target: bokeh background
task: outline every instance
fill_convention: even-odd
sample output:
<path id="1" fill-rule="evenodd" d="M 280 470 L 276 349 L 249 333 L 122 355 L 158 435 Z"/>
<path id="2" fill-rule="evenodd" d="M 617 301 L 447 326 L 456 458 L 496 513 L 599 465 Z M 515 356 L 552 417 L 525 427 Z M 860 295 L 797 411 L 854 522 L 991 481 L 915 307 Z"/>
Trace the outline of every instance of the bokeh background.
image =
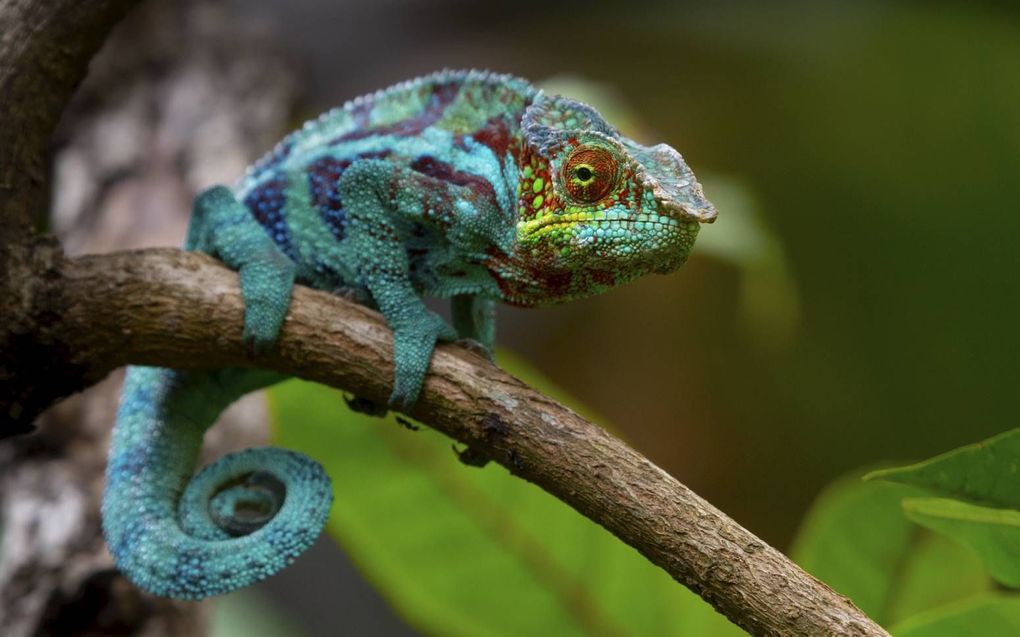
<path id="1" fill-rule="evenodd" d="M 1016 426 L 1020 356 L 1020 250 L 1020 12 L 1009 2 L 579 2 L 399 0 L 232 0 L 235 17 L 275 33 L 304 72 L 303 115 L 308 117 L 360 94 L 443 67 L 477 67 L 517 74 L 600 106 L 610 121 L 644 142 L 668 142 L 683 153 L 719 210 L 718 222 L 705 228 L 689 264 L 675 274 L 647 278 L 601 297 L 543 310 L 500 309 L 498 340 L 572 394 L 655 462 L 767 541 L 786 549 L 804 512 L 823 485 L 849 470 L 878 463 L 923 458 Z M 259 589 L 310 634 L 327 634 L 338 608 L 365 619 L 355 634 L 414 634 L 367 588 L 329 542 Z"/>

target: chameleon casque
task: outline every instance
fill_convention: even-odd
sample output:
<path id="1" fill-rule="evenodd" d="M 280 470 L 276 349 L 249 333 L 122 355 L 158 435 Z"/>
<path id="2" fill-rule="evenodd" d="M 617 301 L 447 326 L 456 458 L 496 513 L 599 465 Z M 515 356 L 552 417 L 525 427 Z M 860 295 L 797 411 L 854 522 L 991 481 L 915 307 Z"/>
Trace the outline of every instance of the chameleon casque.
<path id="1" fill-rule="evenodd" d="M 217 186 L 197 196 L 185 248 L 209 253 L 239 272 L 245 307 L 244 334 L 258 352 L 272 345 L 283 323 L 294 282 L 347 295 L 380 311 L 394 332 L 396 373 L 389 406 L 403 410 L 415 403 L 436 341 L 468 337 L 491 349 L 494 337 L 494 302 L 533 307 L 593 295 L 645 274 L 672 272 L 686 261 L 702 222 L 711 222 L 717 214 L 679 153 L 665 144 L 645 147 L 620 135 L 593 108 L 563 97 L 546 95 L 519 78 L 476 71 L 444 71 L 353 100 L 294 131 L 252 167 L 233 189 Z M 332 501 L 330 482 L 321 467 L 306 456 L 276 448 L 251 449 L 222 458 L 192 477 L 204 434 L 225 407 L 241 395 L 283 379 L 278 373 L 244 367 L 202 372 L 133 366 L 128 371 L 113 437 L 102 511 L 104 533 L 118 567 L 138 586 L 160 596 L 198 600 L 249 585 L 283 568 L 314 541 L 324 524 Z M 453 327 L 422 303 L 425 296 L 452 299 Z"/>

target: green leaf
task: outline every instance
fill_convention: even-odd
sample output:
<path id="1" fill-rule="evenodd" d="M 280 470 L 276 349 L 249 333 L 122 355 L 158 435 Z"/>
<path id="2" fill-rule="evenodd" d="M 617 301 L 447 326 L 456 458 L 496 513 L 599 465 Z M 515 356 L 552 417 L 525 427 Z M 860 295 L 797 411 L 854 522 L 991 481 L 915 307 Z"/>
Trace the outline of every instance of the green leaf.
<path id="1" fill-rule="evenodd" d="M 862 483 L 857 476 L 849 476 L 834 483 L 821 494 L 806 516 L 793 544 L 791 555 L 797 563 L 838 591 L 848 596 L 867 614 L 880 622 L 884 621 L 889 598 L 894 593 L 896 565 L 904 559 L 914 540 L 914 526 L 903 516 L 900 506 L 901 499 L 914 491 L 898 485 L 873 485 Z"/>
<path id="2" fill-rule="evenodd" d="M 979 506 L 956 500 L 940 498 L 909 498 L 903 501 L 903 507 L 909 517 L 924 526 L 953 538 L 973 548 L 981 558 L 992 577 L 1007 586 L 1020 589 L 1020 511 Z"/>
<path id="3" fill-rule="evenodd" d="M 338 391 L 294 380 L 269 391 L 276 444 L 306 452 L 323 463 L 333 480 L 336 497 L 327 531 L 344 546 L 360 569 L 412 626 L 428 634 L 448 636 L 609 635 L 689 634 L 710 637 L 744 634 L 711 608 L 614 536 L 531 484 L 514 477 L 494 463 L 480 470 L 459 463 L 448 439 L 426 428 L 411 433 L 392 418 L 378 419 L 348 412 Z M 510 371 L 548 392 L 549 385 L 515 363 Z"/>
<path id="4" fill-rule="evenodd" d="M 890 632 L 896 637 L 938 637 L 987 636 L 991 637 L 1015 635 L 1020 635 L 1020 600 L 1017 596 L 995 595 L 989 594 L 912 617 L 892 627 Z"/>
<path id="5" fill-rule="evenodd" d="M 916 489 L 896 484 L 863 482 L 855 474 L 840 479 L 823 491 L 807 514 L 795 539 L 791 553 L 794 560 L 807 570 L 850 598 L 869 616 L 886 625 L 922 610 L 930 609 L 988 589 L 989 583 L 979 561 L 965 548 L 919 529 L 902 514 L 901 499 L 919 493 Z"/>
<path id="6" fill-rule="evenodd" d="M 905 467 L 874 472 L 866 478 L 888 480 L 916 486 L 946 497 L 910 499 L 904 501 L 903 506 L 910 518 L 931 529 L 944 534 L 972 548 L 981 558 L 992 577 L 1009 587 L 1020 588 L 1020 470 L 1020 429 L 1015 429 L 982 442 L 957 449 L 923 462 Z"/>
<path id="7" fill-rule="evenodd" d="M 887 617 L 887 624 L 908 618 L 920 612 L 932 610 L 971 597 L 976 593 L 992 590 L 993 585 L 980 560 L 971 550 L 945 536 L 920 530 L 897 575 L 893 598 L 890 602 Z"/>
<path id="8" fill-rule="evenodd" d="M 1020 427 L 976 444 L 965 446 L 913 465 L 873 472 L 866 479 L 881 479 L 917 486 L 931 491 L 939 495 L 991 506 L 1020 509 Z"/>

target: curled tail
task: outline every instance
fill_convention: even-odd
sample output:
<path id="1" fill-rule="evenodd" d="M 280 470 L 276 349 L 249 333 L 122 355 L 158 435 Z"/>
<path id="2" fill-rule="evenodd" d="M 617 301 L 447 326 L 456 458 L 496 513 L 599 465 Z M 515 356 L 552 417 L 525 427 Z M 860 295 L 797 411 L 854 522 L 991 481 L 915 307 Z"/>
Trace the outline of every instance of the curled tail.
<path id="1" fill-rule="evenodd" d="M 274 373 L 249 369 L 229 369 L 212 372 L 182 372 L 159 368 L 133 367 L 128 370 L 112 442 L 102 509 L 104 535 L 117 565 L 138 587 L 160 596 L 192 600 L 220 594 L 254 583 L 280 570 L 313 543 L 325 523 L 332 500 L 331 483 L 320 465 L 306 456 L 277 448 L 250 449 L 223 457 L 192 478 L 204 434 L 224 408 L 241 395 L 282 379 Z"/>

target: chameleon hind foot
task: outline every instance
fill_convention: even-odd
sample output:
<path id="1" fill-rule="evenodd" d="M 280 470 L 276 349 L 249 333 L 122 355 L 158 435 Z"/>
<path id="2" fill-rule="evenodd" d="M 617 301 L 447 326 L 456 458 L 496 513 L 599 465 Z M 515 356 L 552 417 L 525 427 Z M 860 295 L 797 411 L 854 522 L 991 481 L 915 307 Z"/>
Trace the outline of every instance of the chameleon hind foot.
<path id="1" fill-rule="evenodd" d="M 389 401 L 389 406 L 400 411 L 405 411 L 411 408 L 418 398 L 437 341 L 454 341 L 457 337 L 457 333 L 443 318 L 420 305 L 420 311 L 408 320 L 407 317 L 394 327 L 394 351 L 395 373 L 394 388 Z"/>

